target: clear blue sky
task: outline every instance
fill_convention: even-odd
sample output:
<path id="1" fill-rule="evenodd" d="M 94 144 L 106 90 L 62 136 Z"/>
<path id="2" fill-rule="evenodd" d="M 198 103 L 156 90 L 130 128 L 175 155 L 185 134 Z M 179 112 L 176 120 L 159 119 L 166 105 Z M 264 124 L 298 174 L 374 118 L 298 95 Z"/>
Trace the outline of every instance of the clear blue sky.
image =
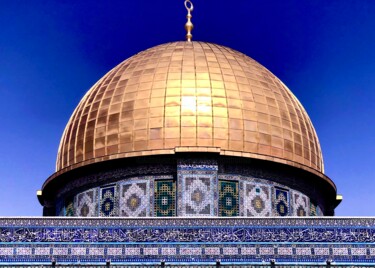
<path id="1" fill-rule="evenodd" d="M 158 44 L 184 39 L 184 28 L 186 11 L 181 0 L 148 1 L 144 0 L 129 1 L 101 0 L 92 1 L 14 0 L 10 1 L 0 0 L 0 180 L 2 192 L 0 196 L 0 215 L 33 216 L 41 215 L 42 211 L 35 194 L 46 178 L 54 172 L 57 150 L 62 132 L 72 112 L 85 92 L 110 69 L 125 59 L 140 51 Z M 250 56 L 268 68 L 290 88 L 303 104 L 313 122 L 321 142 L 327 175 L 333 179 L 345 200 L 336 211 L 337 215 L 375 216 L 375 0 L 316 0 L 312 1 L 248 0 L 225 1 L 221 0 L 193 0 L 195 7 L 193 14 L 194 40 L 207 41 L 229 46 Z"/>

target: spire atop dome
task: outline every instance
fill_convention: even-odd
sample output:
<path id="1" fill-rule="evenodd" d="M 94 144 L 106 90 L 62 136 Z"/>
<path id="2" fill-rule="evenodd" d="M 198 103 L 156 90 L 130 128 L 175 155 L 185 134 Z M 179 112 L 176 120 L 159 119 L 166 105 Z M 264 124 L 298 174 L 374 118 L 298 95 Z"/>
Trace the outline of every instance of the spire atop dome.
<path id="1" fill-rule="evenodd" d="M 186 17 L 187 19 L 187 23 L 185 25 L 185 29 L 187 32 L 186 36 L 186 40 L 191 43 L 192 37 L 191 31 L 192 31 L 194 26 L 193 25 L 191 21 L 192 16 L 191 13 L 192 12 L 194 8 L 192 2 L 189 0 L 185 0 L 185 8 L 187 9 L 188 13 Z"/>

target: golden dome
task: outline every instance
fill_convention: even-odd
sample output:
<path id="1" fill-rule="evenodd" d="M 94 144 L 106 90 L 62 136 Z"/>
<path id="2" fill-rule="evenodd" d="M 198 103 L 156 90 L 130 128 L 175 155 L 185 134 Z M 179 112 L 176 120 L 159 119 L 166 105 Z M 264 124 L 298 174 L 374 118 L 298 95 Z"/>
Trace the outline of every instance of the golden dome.
<path id="1" fill-rule="evenodd" d="M 264 67 L 244 54 L 223 46 L 200 42 L 175 42 L 157 46 L 144 51 L 124 61 L 109 72 L 90 89 L 80 102 L 70 119 L 63 134 L 59 148 L 56 167 L 57 175 L 74 168 L 96 162 L 127 157 L 151 155 L 172 154 L 176 152 L 216 152 L 221 154 L 261 159 L 287 164 L 320 174 L 324 172 L 321 150 L 318 139 L 310 119 L 299 101 L 279 79 Z"/>

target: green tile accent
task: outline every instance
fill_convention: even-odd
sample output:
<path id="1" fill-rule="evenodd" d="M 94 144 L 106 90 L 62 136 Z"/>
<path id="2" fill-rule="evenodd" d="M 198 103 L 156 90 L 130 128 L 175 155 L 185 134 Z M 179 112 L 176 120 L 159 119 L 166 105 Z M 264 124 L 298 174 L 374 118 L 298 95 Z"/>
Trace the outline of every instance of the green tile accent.
<path id="1" fill-rule="evenodd" d="M 154 198 L 155 216 L 159 217 L 168 216 L 176 216 L 176 185 L 175 181 L 171 180 L 160 180 L 155 182 Z"/>
<path id="2" fill-rule="evenodd" d="M 236 181 L 219 181 L 219 216 L 238 216 L 239 214 L 239 203 L 238 186 L 238 182 Z"/>

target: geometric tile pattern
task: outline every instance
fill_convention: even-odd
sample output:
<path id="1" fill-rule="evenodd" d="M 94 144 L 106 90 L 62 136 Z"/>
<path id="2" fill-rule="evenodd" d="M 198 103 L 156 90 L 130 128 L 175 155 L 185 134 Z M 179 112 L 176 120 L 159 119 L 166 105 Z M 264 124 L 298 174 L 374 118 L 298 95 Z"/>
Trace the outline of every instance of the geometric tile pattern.
<path id="1" fill-rule="evenodd" d="M 310 215 L 309 209 L 309 198 L 305 195 L 299 192 L 295 191 L 291 191 L 293 214 L 295 216 L 306 216 Z"/>
<path id="2" fill-rule="evenodd" d="M 156 217 L 171 216 L 176 216 L 176 185 L 175 181 L 171 180 L 157 180 L 156 182 L 155 180 L 154 199 L 154 210 L 155 210 L 154 214 Z"/>
<path id="3" fill-rule="evenodd" d="M 112 186 L 107 186 L 100 189 L 100 216 L 105 217 L 114 216 L 118 216 L 117 209 L 118 208 L 116 200 L 116 185 L 110 185 Z"/>
<path id="4" fill-rule="evenodd" d="M 271 191 L 271 187 L 267 185 L 253 182 L 244 182 L 244 191 L 245 189 L 244 198 L 244 216 L 272 216 L 272 206 Z"/>
<path id="5" fill-rule="evenodd" d="M 182 178 L 185 181 L 181 184 L 185 187 L 182 190 L 182 195 L 183 209 L 181 212 L 181 216 L 207 215 L 214 215 L 213 205 L 214 199 L 214 193 L 212 184 L 212 178 L 196 175 L 198 176 L 189 176 Z"/>
<path id="6" fill-rule="evenodd" d="M 286 215 L 295 216 L 307 215 L 312 216 L 323 216 L 322 210 L 310 201 L 309 197 L 297 191 L 269 180 L 256 178 L 249 175 L 218 174 L 218 164 L 214 161 L 190 161 L 186 159 L 177 163 L 177 175 L 165 175 L 130 177 L 102 187 L 97 187 L 77 194 L 71 198 L 59 197 L 56 202 L 56 215 L 65 216 L 77 216 L 81 215 L 104 216 L 140 217 L 176 215 L 181 216 L 222 216 L 227 215 L 251 217 L 278 216 Z M 162 204 L 169 200 L 170 210 L 165 210 L 166 206 Z M 227 202 L 223 201 L 223 195 L 227 195 Z M 228 206 L 233 206 L 233 212 Z M 166 193 L 162 200 L 159 198 Z M 166 185 L 163 180 L 169 181 Z M 164 188 L 170 189 L 164 192 Z M 161 191 L 154 192 L 160 188 Z M 163 187 L 159 187 L 160 182 Z M 171 199 L 166 199 L 167 195 Z M 221 209 L 219 214 L 219 204 Z"/>
<path id="7" fill-rule="evenodd" d="M 75 216 L 90 217 L 98 216 L 98 208 L 97 189 L 95 188 L 82 192 L 75 196 L 74 205 Z"/>
<path id="8" fill-rule="evenodd" d="M 209 216 L 218 216 L 218 196 L 217 192 L 218 182 L 218 178 L 217 174 L 218 168 L 218 164 L 216 160 L 204 159 L 179 159 L 177 163 L 177 184 L 178 189 L 177 194 L 178 216 L 194 216 L 198 215 Z"/>
<path id="9" fill-rule="evenodd" d="M 238 181 L 225 181 L 219 180 L 219 216 L 238 216 L 239 214 L 239 196 Z"/>
<path id="10" fill-rule="evenodd" d="M 141 217 L 150 216 L 150 210 L 149 201 L 150 197 L 149 190 L 149 180 L 144 180 L 140 181 L 135 181 L 125 182 L 120 185 L 120 212 L 119 216 L 123 217 Z"/>
<path id="11" fill-rule="evenodd" d="M 274 208 L 274 216 L 285 216 L 289 215 L 289 209 L 290 211 L 289 204 L 289 192 L 286 190 L 276 187 L 274 189 L 274 198 L 273 202 Z"/>

